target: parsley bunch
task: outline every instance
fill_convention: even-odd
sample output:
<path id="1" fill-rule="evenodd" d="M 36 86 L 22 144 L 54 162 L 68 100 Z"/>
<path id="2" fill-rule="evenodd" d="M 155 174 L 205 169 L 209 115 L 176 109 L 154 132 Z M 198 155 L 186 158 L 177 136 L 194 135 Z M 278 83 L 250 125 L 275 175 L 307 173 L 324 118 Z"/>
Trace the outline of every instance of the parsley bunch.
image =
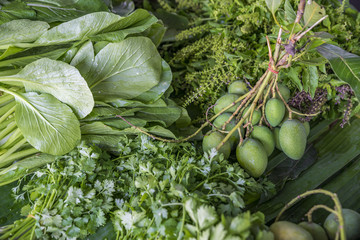
<path id="1" fill-rule="evenodd" d="M 228 217 L 239 215 L 245 207 L 245 202 L 249 201 L 249 196 L 266 193 L 273 190 L 273 185 L 265 180 L 257 181 L 249 176 L 237 163 L 230 164 L 221 157 L 215 159 L 216 151 L 204 156 L 198 154 L 195 146 L 190 143 L 173 144 L 156 141 L 143 135 L 133 139 L 124 136 L 118 144 L 117 151 L 110 154 L 95 147 L 82 144 L 75 150 L 35 173 L 23 187 L 17 186 L 17 199 L 24 199 L 29 202 L 23 209 L 23 213 L 28 216 L 7 229 L 0 239 L 17 234 L 22 231 L 27 237 L 45 239 L 71 239 L 82 238 L 93 233 L 111 218 L 119 239 L 175 239 L 199 234 L 220 221 L 221 216 Z M 200 217 L 209 215 L 210 225 L 202 225 Z"/>

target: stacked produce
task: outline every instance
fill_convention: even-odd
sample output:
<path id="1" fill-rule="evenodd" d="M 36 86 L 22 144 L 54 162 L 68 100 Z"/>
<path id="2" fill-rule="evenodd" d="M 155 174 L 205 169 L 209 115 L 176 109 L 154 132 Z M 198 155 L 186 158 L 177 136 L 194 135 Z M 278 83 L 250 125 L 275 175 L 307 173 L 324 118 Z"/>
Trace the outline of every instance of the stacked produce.
<path id="1" fill-rule="evenodd" d="M 107 12 L 92 13 L 58 25 L 52 28 L 46 22 L 25 20 L 13 20 L 1 25 L 4 30 L 1 48 L 7 48 L 7 52 L 0 62 L 0 66 L 8 66 L 6 71 L 2 72 L 0 89 L 3 93 L 1 97 L 2 125 L 1 167 L 7 167 L 0 170 L 0 183 L 5 184 L 18 179 L 29 171 L 52 160 L 51 156 L 43 155 L 43 160 L 25 160 L 23 164 L 17 162 L 8 167 L 7 166 L 17 160 L 38 152 L 54 155 L 60 155 L 69 152 L 79 143 L 81 136 L 89 142 L 111 147 L 120 134 L 135 134 L 141 131 L 176 139 L 175 134 L 166 128 L 176 123 L 178 127 L 186 127 L 190 121 L 186 111 L 168 98 L 171 91 L 170 85 L 172 76 L 169 66 L 160 56 L 154 44 L 158 44 L 159 39 L 155 36 L 151 39 L 144 36 L 130 37 L 134 34 L 148 35 L 153 27 L 161 34 L 164 28 L 159 28 L 158 20 L 143 10 L 138 10 L 126 18 Z M 31 30 L 18 37 L 14 40 L 15 33 L 24 29 Z"/>
<path id="2" fill-rule="evenodd" d="M 232 149 L 236 148 L 236 157 L 242 167 L 246 170 L 254 177 L 258 177 L 262 175 L 266 169 L 268 161 L 268 157 L 273 153 L 275 146 L 286 154 L 290 159 L 299 160 L 303 156 L 306 146 L 306 140 L 310 130 L 308 122 L 301 123 L 300 121 L 295 119 L 289 120 L 289 113 L 285 116 L 285 106 L 281 99 L 286 102 L 289 98 L 289 89 L 282 85 L 277 96 L 267 100 L 269 90 L 264 96 L 264 100 L 266 104 L 262 103 L 262 111 L 258 109 L 254 111 L 252 116 L 248 116 L 244 121 L 244 125 L 240 127 L 236 127 L 237 122 L 239 122 L 240 117 L 235 118 L 232 114 L 236 114 L 240 106 L 240 103 L 235 104 L 237 99 L 246 97 L 248 93 L 247 84 L 243 81 L 236 81 L 228 86 L 228 93 L 218 99 L 214 107 L 214 112 L 217 116 L 213 123 L 214 130 L 210 131 L 203 139 L 203 147 L 204 151 L 208 151 L 222 144 L 218 151 L 223 154 L 225 158 L 229 157 Z M 224 144 L 223 141 L 226 135 L 221 132 L 231 131 L 233 128 L 237 129 Z M 250 107 L 246 107 L 241 114 L 243 115 Z M 229 104 L 234 106 L 227 108 Z M 220 111 L 223 114 L 219 115 Z M 245 127 L 247 129 L 245 134 Z M 246 136 L 245 140 L 242 139 Z"/>
<path id="3" fill-rule="evenodd" d="M 360 13 L 348 7 L 348 1 L 302 0 L 247 0 L 205 1 L 200 0 L 110 1 L 13 0 L 0 2 L 0 183 L 2 210 L 0 214 L 0 239 L 237 239 L 250 240 L 329 239 L 354 240 L 360 238 L 360 206 L 357 199 L 360 161 L 358 147 L 360 143 L 359 99 L 360 91 L 359 55 Z"/>

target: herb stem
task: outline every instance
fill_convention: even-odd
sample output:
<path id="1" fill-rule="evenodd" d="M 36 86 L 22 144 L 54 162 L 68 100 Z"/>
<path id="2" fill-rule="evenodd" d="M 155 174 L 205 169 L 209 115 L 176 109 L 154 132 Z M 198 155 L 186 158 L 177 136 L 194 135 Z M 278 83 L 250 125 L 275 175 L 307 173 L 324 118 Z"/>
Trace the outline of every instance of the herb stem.
<path id="1" fill-rule="evenodd" d="M 181 228 L 180 228 L 177 240 L 181 240 L 183 234 L 183 230 L 185 222 L 186 212 L 184 205 L 183 207 L 183 214 L 181 222 Z"/>

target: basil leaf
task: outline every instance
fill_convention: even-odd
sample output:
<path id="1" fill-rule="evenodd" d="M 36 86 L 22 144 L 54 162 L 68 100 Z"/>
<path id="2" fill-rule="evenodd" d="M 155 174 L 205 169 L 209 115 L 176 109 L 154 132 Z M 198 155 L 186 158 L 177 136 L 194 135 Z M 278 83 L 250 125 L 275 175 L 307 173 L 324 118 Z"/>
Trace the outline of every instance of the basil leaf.
<path id="1" fill-rule="evenodd" d="M 318 47 L 317 46 L 317 51 L 324 57 L 328 60 L 333 70 L 340 80 L 347 82 L 351 86 L 355 93 L 358 98 L 360 97 L 360 56 L 355 55 L 348 52 L 344 50 L 339 47 L 329 44 L 324 44 Z"/>
<path id="2" fill-rule="evenodd" d="M 78 143 L 81 137 L 79 123 L 75 115 L 69 107 L 61 102 L 51 95 L 42 93 L 40 94 L 31 92 L 29 93 L 18 93 L 15 97 L 17 103 L 15 111 L 16 112 L 15 117 L 17 125 L 26 139 L 33 147 L 42 152 L 54 155 L 62 155 L 72 150 Z"/>

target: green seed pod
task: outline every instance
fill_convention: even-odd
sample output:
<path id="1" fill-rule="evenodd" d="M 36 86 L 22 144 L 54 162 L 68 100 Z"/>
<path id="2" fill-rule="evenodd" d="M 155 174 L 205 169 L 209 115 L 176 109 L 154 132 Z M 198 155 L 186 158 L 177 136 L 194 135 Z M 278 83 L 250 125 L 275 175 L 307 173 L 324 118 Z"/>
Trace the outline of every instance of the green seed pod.
<path id="1" fill-rule="evenodd" d="M 226 121 L 230 118 L 232 114 L 230 113 L 223 113 L 214 120 L 213 124 L 217 129 L 222 130 L 222 128 Z M 231 147 L 236 146 L 236 145 L 240 140 L 240 136 L 238 132 L 239 131 L 235 131 L 229 139 L 229 141 L 231 145 Z M 229 131 L 233 129 L 236 125 L 236 122 L 234 117 L 226 126 L 225 129 L 225 131 Z M 244 134 L 244 130 L 241 126 L 240 128 L 241 133 L 242 135 Z"/>
<path id="2" fill-rule="evenodd" d="M 344 220 L 346 239 L 349 240 L 354 240 L 359 239 L 360 235 L 360 214 L 354 210 L 348 209 L 343 208 L 342 211 Z M 326 219 L 324 223 L 324 226 L 331 240 L 335 239 L 336 233 L 338 229 L 339 225 L 338 220 L 335 214 L 331 213 Z"/>
<path id="3" fill-rule="evenodd" d="M 228 88 L 228 93 L 234 94 L 243 95 L 248 92 L 247 84 L 244 81 L 240 80 L 239 81 L 235 81 L 230 84 Z"/>
<path id="4" fill-rule="evenodd" d="M 252 121 L 252 125 L 254 125 L 258 124 L 261 118 L 261 112 L 260 110 L 256 110 L 253 112 Z M 248 111 L 249 107 L 246 107 L 245 110 L 244 110 L 242 115 L 244 116 L 244 114 Z M 247 120 L 244 122 L 247 123 Z M 248 118 L 250 117 L 249 115 Z"/>
<path id="5" fill-rule="evenodd" d="M 282 150 L 288 157 L 297 160 L 301 159 L 305 151 L 307 139 L 306 132 L 304 125 L 298 120 L 286 120 L 282 125 L 279 132 L 279 139 Z"/>
<path id="6" fill-rule="evenodd" d="M 271 126 L 275 127 L 280 124 L 280 123 L 284 117 L 285 113 L 285 107 L 284 103 L 280 100 L 275 98 L 268 100 L 265 107 L 265 115 L 267 120 Z"/>
<path id="7" fill-rule="evenodd" d="M 237 159 L 242 167 L 252 176 L 255 177 L 260 177 L 264 172 L 267 166 L 268 160 L 266 151 L 263 146 L 260 142 L 254 139 L 248 138 L 243 142 L 241 146 L 237 146 L 236 151 L 236 155 Z"/>
<path id="8" fill-rule="evenodd" d="M 275 147 L 275 143 L 273 134 L 271 130 L 265 126 L 254 126 L 254 128 L 251 134 L 251 137 L 261 142 L 265 149 L 268 157 L 269 156 L 270 156 L 272 152 L 273 152 Z"/>
<path id="9" fill-rule="evenodd" d="M 221 110 L 231 104 L 235 104 L 234 103 L 239 97 L 239 95 L 233 94 L 225 94 L 216 101 L 216 106 L 215 104 L 214 110 L 215 114 L 219 113 Z M 231 113 L 235 112 L 237 108 L 240 104 L 240 102 L 231 107 L 224 112 L 231 112 Z"/>
<path id="10" fill-rule="evenodd" d="M 272 132 L 273 132 L 274 139 L 275 143 L 275 147 L 279 150 L 282 151 L 282 150 L 279 139 L 279 133 L 280 129 L 281 128 L 278 127 L 274 128 Z"/>
<path id="11" fill-rule="evenodd" d="M 202 145 L 204 153 L 205 152 L 209 152 L 212 148 L 216 148 L 221 142 L 225 137 L 222 133 L 213 131 L 215 132 L 210 132 L 205 135 L 203 139 Z M 231 145 L 228 141 L 218 150 L 219 156 L 221 152 L 223 154 L 225 159 L 229 158 L 231 150 Z"/>
<path id="12" fill-rule="evenodd" d="M 275 239 L 278 240 L 317 240 L 312 238 L 311 234 L 301 227 L 291 222 L 285 221 L 280 221 L 273 223 L 270 227 L 270 229 L 273 233 L 275 235 Z"/>
<path id="13" fill-rule="evenodd" d="M 328 238 L 324 229 L 318 224 L 311 222 L 302 222 L 298 224 L 298 225 L 303 228 L 311 234 L 314 240 L 328 240 Z"/>

